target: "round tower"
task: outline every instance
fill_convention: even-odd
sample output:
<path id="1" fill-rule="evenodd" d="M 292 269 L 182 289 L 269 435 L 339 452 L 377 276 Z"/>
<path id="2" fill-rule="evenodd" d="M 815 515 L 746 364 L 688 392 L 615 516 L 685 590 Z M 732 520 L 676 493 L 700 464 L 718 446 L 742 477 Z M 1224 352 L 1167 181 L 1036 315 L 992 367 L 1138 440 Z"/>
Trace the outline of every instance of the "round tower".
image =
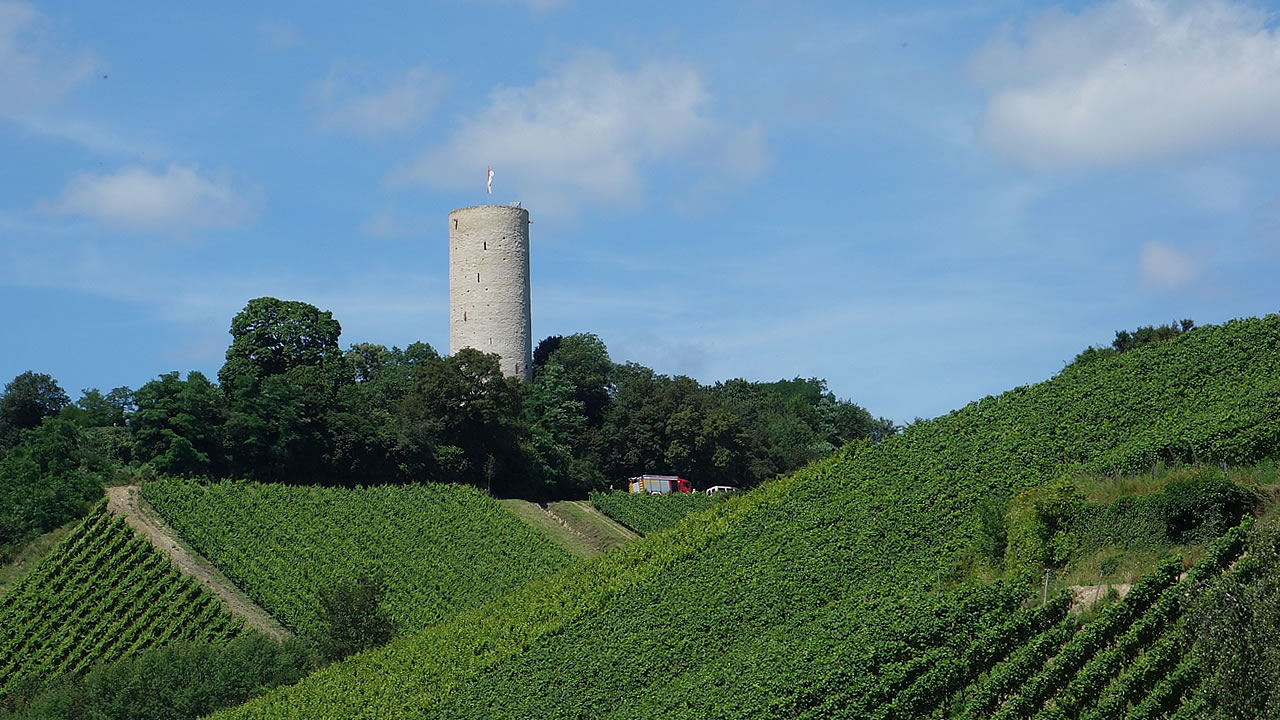
<path id="1" fill-rule="evenodd" d="M 529 211 L 515 206 L 482 205 L 456 209 L 449 213 L 450 354 L 466 347 L 500 355 L 502 373 L 528 381 L 532 379 L 529 227 Z"/>

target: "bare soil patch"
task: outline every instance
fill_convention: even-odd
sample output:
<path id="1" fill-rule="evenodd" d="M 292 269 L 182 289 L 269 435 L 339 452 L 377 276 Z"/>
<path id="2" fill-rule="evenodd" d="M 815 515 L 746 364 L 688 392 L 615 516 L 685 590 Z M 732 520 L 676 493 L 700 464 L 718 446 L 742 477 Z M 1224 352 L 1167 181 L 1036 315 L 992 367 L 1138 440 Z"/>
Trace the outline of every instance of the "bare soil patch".
<path id="1" fill-rule="evenodd" d="M 193 576 L 221 598 L 229 611 L 245 620 L 247 624 L 279 640 L 292 634 L 255 603 L 215 566 L 180 540 L 172 529 L 142 498 L 138 486 L 107 487 L 108 510 L 111 514 L 123 516 L 128 524 L 143 535 L 158 549 L 165 553 L 183 573 Z"/>

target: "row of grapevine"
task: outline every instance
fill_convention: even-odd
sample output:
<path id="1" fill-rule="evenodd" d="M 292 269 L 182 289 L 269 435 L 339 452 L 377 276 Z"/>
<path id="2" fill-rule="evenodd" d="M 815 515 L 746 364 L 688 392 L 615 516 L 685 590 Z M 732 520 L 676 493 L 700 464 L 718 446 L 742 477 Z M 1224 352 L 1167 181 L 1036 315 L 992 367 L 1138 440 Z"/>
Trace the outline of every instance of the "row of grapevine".
<path id="1" fill-rule="evenodd" d="M 973 621 L 990 613 L 956 614 L 963 594 L 939 590 L 939 577 L 983 535 L 978 505 L 1086 471 L 1147 468 L 1154 459 L 1248 462 L 1280 453 L 1280 316 L 1198 329 L 1181 337 L 1064 371 L 1052 380 L 984 399 L 946 416 L 918 424 L 880 444 L 853 444 L 826 460 L 689 517 L 674 531 L 643 539 L 373 652 L 328 667 L 292 688 L 275 692 L 229 715 L 237 717 L 364 717 L 727 718 L 861 716 L 890 701 L 879 679 L 942 646 L 957 655 L 997 620 Z M 1060 626 L 1054 624 L 1028 641 L 1045 654 L 1061 655 Z M 901 674 L 900 693 L 929 673 Z M 1078 652 L 1077 671 L 1104 647 Z M 1107 647 L 1127 630 L 1133 616 L 1105 638 Z M 1019 648 L 1008 660 L 1027 660 L 1032 654 Z M 1074 674 L 1045 689 L 1066 686 Z"/>
<path id="2" fill-rule="evenodd" d="M 21 678 L 32 673 L 44 677 L 58 673 L 81 673 L 93 664 L 123 658 L 149 647 L 177 640 L 228 640 L 241 632 L 243 624 L 224 609 L 220 600 L 191 577 L 182 574 L 160 553 L 121 520 L 108 515 L 102 502 L 10 592 L 0 599 L 0 696 L 10 691 Z"/>
<path id="3" fill-rule="evenodd" d="M 529 528 L 482 492 L 466 486 L 427 485 L 385 486 L 352 489 L 273 485 L 231 481 L 204 485 L 192 480 L 169 478 L 144 484 L 143 497 L 199 552 L 214 563 L 259 605 L 292 629 L 304 633 L 317 629 L 319 589 L 351 579 L 358 573 L 380 574 L 385 580 L 388 612 L 405 630 L 415 630 L 434 623 L 460 609 L 492 599 L 529 580 L 549 574 L 570 563 L 570 556 L 547 538 Z"/>
<path id="4" fill-rule="evenodd" d="M 1024 718 L 1110 720 L 1122 717 L 1131 706 L 1167 709 L 1174 701 L 1168 693 L 1185 691 L 1195 669 L 1190 667 L 1176 682 L 1169 680 L 1182 662 L 1188 644 L 1179 620 L 1193 597 L 1205 591 L 1229 564 L 1240 556 L 1252 519 L 1247 520 L 1207 546 L 1204 556 L 1181 580 L 1182 562 L 1172 559 L 1141 581 L 1120 603 L 1106 608 L 1099 617 L 1076 632 L 1072 623 L 1046 631 L 974 684 L 955 702 L 962 717 Z M 1156 694 L 1165 699 L 1158 701 L 1149 699 Z M 1162 683 L 1174 683 L 1161 691 Z"/>
<path id="5" fill-rule="evenodd" d="M 686 493 L 674 493 L 663 495 L 649 495 L 621 491 L 605 492 L 592 492 L 590 496 L 594 508 L 619 523 L 643 535 L 649 534 L 673 526 L 686 516 L 709 507 L 724 498 L 724 494 L 709 496 L 702 492 Z"/>

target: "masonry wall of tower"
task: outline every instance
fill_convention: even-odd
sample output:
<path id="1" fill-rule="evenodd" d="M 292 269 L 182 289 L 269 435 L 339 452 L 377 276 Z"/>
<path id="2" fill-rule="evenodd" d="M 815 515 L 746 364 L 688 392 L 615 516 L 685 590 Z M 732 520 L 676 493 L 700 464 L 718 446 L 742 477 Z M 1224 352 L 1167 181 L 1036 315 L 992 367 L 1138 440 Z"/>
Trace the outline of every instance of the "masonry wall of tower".
<path id="1" fill-rule="evenodd" d="M 456 209 L 449 214 L 450 354 L 467 347 L 500 355 L 503 374 L 529 381 L 532 377 L 529 229 L 529 212 L 522 208 L 506 206 L 485 205 Z"/>

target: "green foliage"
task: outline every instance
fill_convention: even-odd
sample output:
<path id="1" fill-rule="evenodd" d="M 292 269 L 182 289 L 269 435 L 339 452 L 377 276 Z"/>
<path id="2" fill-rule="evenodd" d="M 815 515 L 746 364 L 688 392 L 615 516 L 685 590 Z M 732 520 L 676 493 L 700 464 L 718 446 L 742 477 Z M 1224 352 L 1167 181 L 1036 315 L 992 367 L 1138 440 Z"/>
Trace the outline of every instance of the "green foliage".
<path id="1" fill-rule="evenodd" d="M 1272 525 L 1261 529 L 1250 539 L 1245 566 L 1228 578 L 1219 592 L 1204 598 L 1191 613 L 1188 633 L 1195 643 L 1193 654 L 1203 671 L 1204 680 L 1198 694 L 1211 709 L 1200 716 L 1207 718 L 1280 718 L 1280 528 Z"/>
<path id="2" fill-rule="evenodd" d="M 947 416 L 916 424 L 881 444 L 852 444 L 830 458 L 710 508 L 669 531 L 575 566 L 490 604 L 320 671 L 292 688 L 268 695 L 235 711 L 232 717 L 503 717 L 720 718 L 868 716 L 916 681 L 904 663 L 929 652 L 963 652 L 982 631 L 1007 620 L 1029 588 L 1005 586 L 1006 599 L 965 588 L 943 589 L 938 576 L 982 531 L 973 509 L 983 498 L 1005 498 L 1086 472 L 1148 468 L 1154 460 L 1247 463 L 1280 452 L 1280 317 L 1207 327 L 1085 367 L 1069 367 L 1053 380 L 976 402 Z M 1108 620 L 1076 644 L 1071 664 L 1079 670 L 1139 619 L 1137 607 L 1155 604 L 1165 583 L 1103 611 Z M 644 385 L 664 393 L 681 388 L 632 368 L 615 375 L 614 405 L 642 414 L 662 393 L 633 391 Z M 640 422 L 633 437 L 637 447 L 662 449 L 659 435 Z M 1047 698 L 1074 678 L 1074 673 L 1038 684 Z"/>
<path id="3" fill-rule="evenodd" d="M 101 494 L 105 477 L 111 472 L 110 462 L 84 448 L 82 431 L 73 421 L 56 416 L 49 416 L 38 427 L 21 432 L 21 442 L 0 459 L 0 557 L 7 556 L 9 548 L 39 534 L 81 516 Z"/>
<path id="4" fill-rule="evenodd" d="M 645 535 L 674 526 L 686 516 L 707 508 L 725 499 L 728 495 L 723 493 L 709 496 L 702 492 L 649 495 L 619 491 L 606 492 L 592 492 L 590 498 L 593 506 L 603 514 L 638 533 Z"/>
<path id="5" fill-rule="evenodd" d="M 28 371 L 19 375 L 5 385 L 4 391 L 0 398 L 0 455 L 19 442 L 21 431 L 39 427 L 45 418 L 55 415 L 71 402 L 65 392 L 50 375 Z"/>
<path id="6" fill-rule="evenodd" d="M 75 404 L 65 406 L 60 413 L 75 421 L 81 428 L 106 427 L 124 427 L 127 415 L 134 406 L 134 394 L 128 387 L 118 387 L 104 395 L 96 388 L 82 390 L 82 396 Z"/>
<path id="7" fill-rule="evenodd" d="M 252 300 L 231 321 L 232 342 L 226 353 L 226 360 L 218 374 L 219 384 L 230 405 L 224 429 L 226 446 L 236 449 L 231 456 L 231 473 L 236 476 L 282 481 L 294 473 L 324 479 L 332 474 L 329 459 L 333 452 L 333 440 L 327 416 L 335 409 L 339 387 L 352 381 L 352 368 L 337 345 L 342 329 L 331 313 L 305 303 L 265 297 Z"/>
<path id="8" fill-rule="evenodd" d="M 224 641 L 241 633 L 242 623 L 225 612 L 219 599 L 192 578 L 181 574 L 146 540 L 135 535 L 122 519 L 111 519 L 102 503 L 16 586 L 0 600 L 0 696 L 12 691 L 28 674 L 46 677 L 63 672 L 78 676 L 94 664 L 132 656 L 146 648 L 181 640 Z"/>
<path id="9" fill-rule="evenodd" d="M 257 632 L 248 632 L 224 644 L 182 641 L 143 650 L 131 657 L 94 666 L 86 676 L 59 675 L 43 680 L 32 677 L 0 704 L 0 719 L 23 720 L 169 720 L 176 718 L 198 718 L 225 707 L 242 703 L 277 686 L 293 684 L 315 668 L 315 660 L 309 648 L 295 639 L 281 644 Z"/>
<path id="10" fill-rule="evenodd" d="M 316 640 L 320 652 L 325 660 L 336 661 L 362 651 L 383 645 L 392 639 L 397 632 L 396 624 L 387 614 L 382 606 L 385 590 L 383 578 L 379 574 L 363 575 L 349 581 L 341 581 L 331 586 L 320 588 L 319 595 L 320 612 Z"/>
<path id="11" fill-rule="evenodd" d="M 525 525 L 480 491 L 464 486 L 428 485 L 384 486 L 351 489 L 290 486 L 244 482 L 225 482 L 203 485 L 190 479 L 164 478 L 143 484 L 143 496 L 185 540 L 228 575 L 247 594 L 282 623 L 306 637 L 321 634 L 322 616 L 321 592 L 365 573 L 385 577 L 385 611 L 395 624 L 407 630 L 420 629 L 467 608 L 495 598 L 529 580 L 554 572 L 571 562 L 569 554 Z"/>
<path id="12" fill-rule="evenodd" d="M 1117 330 L 1111 346 L 1106 348 L 1093 346 L 1088 347 L 1075 358 L 1073 364 L 1087 364 L 1103 358 L 1125 353 L 1146 345 L 1171 339 L 1194 329 L 1196 324 L 1190 319 L 1184 319 L 1179 322 L 1172 322 L 1167 325 L 1155 326 L 1144 326 L 1131 333 L 1126 330 Z"/>
<path id="13" fill-rule="evenodd" d="M 1071 521 L 1083 505 L 1083 496 L 1070 481 L 1060 480 L 1040 488 L 1034 488 L 1020 492 L 1007 513 L 1008 528 L 1007 536 L 1006 565 L 1012 572 L 1034 576 L 1043 568 L 1062 566 L 1078 547 L 1078 539 L 1071 531 Z M 985 530 L 983 535 L 989 534 L 991 530 Z"/>
<path id="14" fill-rule="evenodd" d="M 1260 498 L 1258 490 L 1236 484 L 1217 468 L 1197 467 L 1171 475 L 1158 490 L 1143 495 L 1123 496 L 1107 504 L 1083 503 L 1075 508 L 1067 521 L 1072 533 L 1079 539 L 1082 548 L 1087 550 L 1112 547 L 1126 549 L 1153 548 L 1166 549 L 1172 546 L 1204 543 L 1222 534 L 1258 503 Z"/>
<path id="15" fill-rule="evenodd" d="M 201 373 L 193 371 L 183 381 L 177 372 L 166 373 L 140 387 L 134 395 L 135 410 L 130 417 L 130 427 L 134 440 L 133 457 L 150 465 L 159 473 L 185 475 L 224 474 L 227 466 L 223 445 L 222 428 L 228 417 L 226 401 L 221 392 Z"/>

